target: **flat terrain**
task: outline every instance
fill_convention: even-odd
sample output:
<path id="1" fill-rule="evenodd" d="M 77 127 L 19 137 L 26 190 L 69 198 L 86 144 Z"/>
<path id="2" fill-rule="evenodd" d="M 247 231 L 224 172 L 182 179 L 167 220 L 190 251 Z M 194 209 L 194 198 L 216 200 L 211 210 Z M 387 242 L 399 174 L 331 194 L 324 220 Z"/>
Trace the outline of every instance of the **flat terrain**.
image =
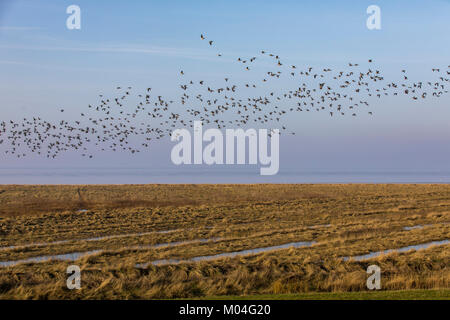
<path id="1" fill-rule="evenodd" d="M 377 185 L 351 184 L 347 185 L 139 185 L 43 186 L 0 185 L 0 298 L 71 299 L 108 299 L 237 297 L 306 299 L 310 298 L 383 299 L 449 298 L 450 280 L 450 245 L 445 241 L 450 239 L 450 185 Z M 382 270 L 382 291 L 368 292 L 366 286 L 367 266 L 377 264 Z M 69 290 L 66 286 L 66 268 L 74 263 L 82 269 L 81 290 Z M 396 251 L 365 259 L 343 259 L 396 248 L 432 243 L 436 243 L 421 250 Z M 214 256 L 234 252 L 242 252 L 235 256 Z M 284 246 L 265 251 L 261 248 Z"/>
<path id="2" fill-rule="evenodd" d="M 311 293 L 289 294 L 282 294 L 274 295 L 276 294 L 241 296 L 229 296 L 207 297 L 210 300 L 446 300 L 450 299 L 450 289 L 444 289 L 442 290 L 395 290 L 371 291 L 349 292 L 331 292 Z"/>

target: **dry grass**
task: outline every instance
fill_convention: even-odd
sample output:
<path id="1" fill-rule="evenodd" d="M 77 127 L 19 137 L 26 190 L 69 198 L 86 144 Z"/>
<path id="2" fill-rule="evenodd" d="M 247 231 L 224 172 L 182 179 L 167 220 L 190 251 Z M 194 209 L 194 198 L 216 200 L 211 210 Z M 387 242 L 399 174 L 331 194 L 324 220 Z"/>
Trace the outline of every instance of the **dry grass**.
<path id="1" fill-rule="evenodd" d="M 305 292 L 350 292 L 366 290 L 367 266 L 376 262 L 382 269 L 382 286 L 384 290 L 450 289 L 450 249 L 448 244 L 424 250 L 389 254 L 370 261 L 344 261 L 340 258 L 450 238 L 450 186 L 444 185 L 128 185 L 109 186 L 0 186 L 0 247 L 30 245 L 26 247 L 0 249 L 0 261 L 16 260 L 40 256 L 103 249 L 101 253 L 72 262 L 51 261 L 0 268 L 0 298 L 50 298 L 54 299 L 95 298 L 175 298 L 255 294 L 283 294 Z M 145 263 L 161 259 L 188 259 L 194 257 L 277 245 L 299 241 L 316 241 L 312 247 L 286 249 L 248 256 L 200 262 L 150 267 L 144 270 L 135 268 L 135 263 Z M 70 263 L 82 267 L 82 290 L 68 290 L 65 286 L 67 276 L 65 270 Z M 185 243 L 150 249 L 141 246 L 211 238 L 219 238 L 214 241 Z M 171 233 L 150 233 L 140 237 L 134 233 L 176 229 Z M 90 237 L 121 235 L 116 237 L 86 241 Z M 404 226 L 427 225 L 407 232 Z M 41 245 L 62 240 L 66 242 Z"/>

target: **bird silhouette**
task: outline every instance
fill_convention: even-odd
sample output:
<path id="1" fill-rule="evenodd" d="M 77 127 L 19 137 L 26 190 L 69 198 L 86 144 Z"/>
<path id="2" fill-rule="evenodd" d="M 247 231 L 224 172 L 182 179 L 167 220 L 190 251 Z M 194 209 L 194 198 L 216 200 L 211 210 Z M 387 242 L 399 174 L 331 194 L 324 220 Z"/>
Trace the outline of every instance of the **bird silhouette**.
<path id="1" fill-rule="evenodd" d="M 419 81 L 410 80 L 405 69 L 400 70 L 399 80 L 387 80 L 372 58 L 367 60 L 371 67 L 352 61 L 339 68 L 324 66 L 317 68 L 307 65 L 284 64 L 280 55 L 261 50 L 261 56 L 238 57 L 230 63 L 238 63 L 246 73 L 234 77 L 230 72 L 211 82 L 191 77 L 180 69 L 180 82 L 175 89 L 180 94 L 169 98 L 156 94 L 148 84 L 142 91 L 123 84 L 114 86 L 114 95 L 109 97 L 103 93 L 98 95 L 98 101 L 88 104 L 86 110 L 81 110 L 79 119 L 51 121 L 35 116 L 18 121 L 4 120 L 0 122 L 0 146 L 6 149 L 3 154 L 21 158 L 33 153 L 53 159 L 67 151 L 77 151 L 84 157 L 93 158 L 96 151 L 125 151 L 135 154 L 151 146 L 151 142 L 170 136 L 175 128 L 184 127 L 192 128 L 195 120 L 200 120 L 209 125 L 221 129 L 231 127 L 243 127 L 253 124 L 268 126 L 275 125 L 283 132 L 294 134 L 282 121 L 297 113 L 326 111 L 333 119 L 343 115 L 358 118 L 362 111 L 372 117 L 374 111 L 368 110 L 373 100 L 391 96 L 402 96 L 416 103 L 428 99 L 437 99 L 448 93 L 448 87 L 450 66 L 446 68 L 437 66 L 432 68 L 430 79 Z M 271 63 L 258 65 L 258 61 L 268 59 Z M 214 51 L 213 40 L 208 40 L 209 48 Z M 262 77 L 258 78 L 257 68 L 262 70 Z M 284 78 L 283 87 L 275 84 Z M 237 80 L 248 75 L 244 83 Z M 215 56 L 222 57 L 221 53 L 213 52 Z M 205 36 L 201 33 L 200 40 L 206 40 Z M 59 108 L 60 113 L 64 113 L 65 108 Z"/>

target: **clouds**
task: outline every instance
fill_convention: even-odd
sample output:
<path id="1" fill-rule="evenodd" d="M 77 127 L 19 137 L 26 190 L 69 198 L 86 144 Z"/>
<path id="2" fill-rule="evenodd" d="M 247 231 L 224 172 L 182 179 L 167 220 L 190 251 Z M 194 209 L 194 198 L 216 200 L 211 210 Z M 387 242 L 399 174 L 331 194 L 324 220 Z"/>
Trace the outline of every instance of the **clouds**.
<path id="1" fill-rule="evenodd" d="M 137 54 L 143 54 L 184 58 L 202 60 L 213 59 L 210 53 L 206 51 L 196 50 L 185 48 L 162 47 L 156 46 L 152 46 L 148 47 L 136 45 L 127 45 L 95 46 L 45 46 L 7 45 L 0 45 L 1 49 L 25 50 L 32 51 L 70 52 L 102 53 L 113 53 L 124 54 L 128 53 Z M 217 59 L 213 60 L 217 62 Z"/>

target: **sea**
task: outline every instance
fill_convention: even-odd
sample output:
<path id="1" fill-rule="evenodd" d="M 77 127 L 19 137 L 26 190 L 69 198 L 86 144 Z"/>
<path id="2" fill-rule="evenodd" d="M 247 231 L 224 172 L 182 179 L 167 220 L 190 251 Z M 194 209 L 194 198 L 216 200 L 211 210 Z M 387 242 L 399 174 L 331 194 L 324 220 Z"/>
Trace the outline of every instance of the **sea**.
<path id="1" fill-rule="evenodd" d="M 191 184 L 212 183 L 216 184 L 235 183 L 243 184 L 264 183 L 289 183 L 322 184 L 367 183 L 392 183 L 399 184 L 403 183 L 422 184 L 432 183 L 445 184 L 450 183 L 450 171 L 378 170 L 322 170 L 314 169 L 308 170 L 280 169 L 277 175 L 267 176 L 260 175 L 259 168 L 249 168 L 248 166 L 227 168 L 190 167 L 162 168 L 134 168 L 114 167 L 78 168 L 74 167 L 66 168 L 0 168 L 0 184 L 147 184 L 151 183 L 162 184 Z"/>

